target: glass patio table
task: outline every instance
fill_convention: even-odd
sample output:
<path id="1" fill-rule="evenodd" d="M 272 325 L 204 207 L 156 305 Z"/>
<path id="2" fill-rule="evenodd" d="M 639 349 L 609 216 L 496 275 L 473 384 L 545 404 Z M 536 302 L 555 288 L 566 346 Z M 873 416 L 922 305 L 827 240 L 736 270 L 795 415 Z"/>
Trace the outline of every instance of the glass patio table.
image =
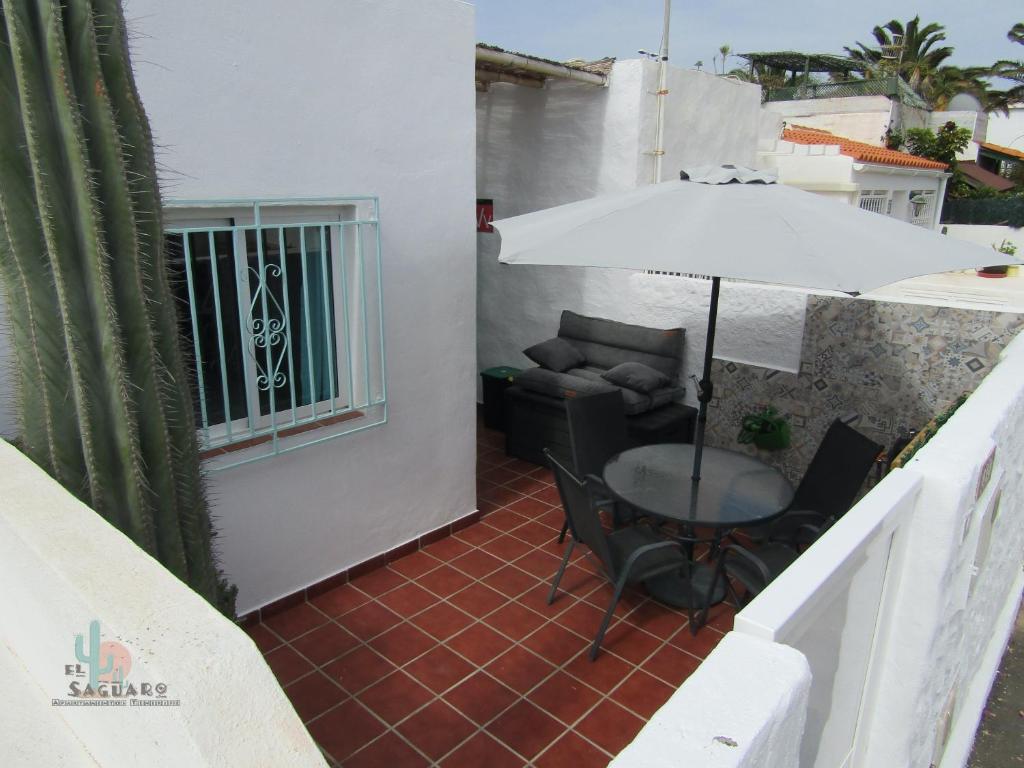
<path id="1" fill-rule="evenodd" d="M 794 487 L 779 471 L 753 457 L 733 451 L 704 446 L 700 481 L 696 482 L 691 477 L 694 448 L 692 444 L 649 444 L 612 456 L 605 466 L 602 478 L 613 496 L 639 511 L 680 525 L 683 541 L 691 545 L 697 542 L 693 529 L 710 527 L 714 532 L 709 540 L 714 554 L 722 537 L 734 529 L 765 524 L 783 514 L 793 500 Z M 655 599 L 677 607 L 690 608 L 690 583 L 682 570 L 647 581 L 645 585 Z M 713 569 L 710 565 L 698 564 L 691 569 L 693 594 L 698 603 L 693 609 L 724 600 L 726 586 L 720 583 L 707 601 Z"/>

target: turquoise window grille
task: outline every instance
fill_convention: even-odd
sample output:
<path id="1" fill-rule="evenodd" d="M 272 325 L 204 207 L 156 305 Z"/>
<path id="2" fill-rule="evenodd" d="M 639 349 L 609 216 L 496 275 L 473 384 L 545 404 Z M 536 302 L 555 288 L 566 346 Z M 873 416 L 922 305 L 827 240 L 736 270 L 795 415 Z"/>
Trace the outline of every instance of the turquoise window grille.
<path id="1" fill-rule="evenodd" d="M 180 303 L 181 332 L 192 359 L 192 387 L 201 442 L 210 470 L 219 470 L 308 446 L 387 422 L 383 327 L 379 203 L 373 196 L 323 199 L 176 201 L 167 204 L 165 236 L 175 295 Z"/>

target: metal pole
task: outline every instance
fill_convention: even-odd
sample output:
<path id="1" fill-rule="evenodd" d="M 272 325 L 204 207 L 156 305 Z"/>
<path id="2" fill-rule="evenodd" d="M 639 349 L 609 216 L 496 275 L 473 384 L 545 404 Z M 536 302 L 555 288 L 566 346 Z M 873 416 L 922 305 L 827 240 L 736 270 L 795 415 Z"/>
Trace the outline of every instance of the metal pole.
<path id="1" fill-rule="evenodd" d="M 660 183 L 664 152 L 664 142 L 665 98 L 668 93 L 667 84 L 667 73 L 669 50 L 669 35 L 671 0 L 664 0 L 663 35 L 659 55 L 659 78 L 657 95 L 657 116 L 655 146 L 654 152 L 655 164 L 652 183 Z"/>
<path id="2" fill-rule="evenodd" d="M 707 415 L 708 404 L 711 400 L 713 395 L 713 387 L 711 379 L 711 371 L 718 307 L 720 284 L 720 277 L 713 277 L 710 301 L 707 333 L 702 378 L 699 383 L 698 399 L 700 404 L 694 444 L 694 461 L 692 475 L 693 482 L 699 481 Z"/>

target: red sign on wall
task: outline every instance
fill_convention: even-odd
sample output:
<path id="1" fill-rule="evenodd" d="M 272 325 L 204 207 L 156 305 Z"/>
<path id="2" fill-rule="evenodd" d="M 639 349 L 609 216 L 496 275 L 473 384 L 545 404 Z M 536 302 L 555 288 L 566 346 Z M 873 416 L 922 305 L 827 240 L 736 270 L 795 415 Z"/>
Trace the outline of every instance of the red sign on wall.
<path id="1" fill-rule="evenodd" d="M 481 232 L 490 233 L 494 231 L 491 223 L 494 217 L 494 204 L 492 199 L 477 199 L 477 232 Z"/>

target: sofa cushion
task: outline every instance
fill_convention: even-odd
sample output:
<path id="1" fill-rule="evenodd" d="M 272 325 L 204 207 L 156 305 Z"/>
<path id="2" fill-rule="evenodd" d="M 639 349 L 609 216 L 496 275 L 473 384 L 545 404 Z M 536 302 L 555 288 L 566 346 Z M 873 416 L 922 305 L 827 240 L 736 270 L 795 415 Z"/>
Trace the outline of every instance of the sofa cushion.
<path id="1" fill-rule="evenodd" d="M 587 317 L 564 309 L 561 316 L 558 336 L 571 342 L 585 357 L 589 366 L 594 366 L 607 370 L 625 362 L 641 362 L 675 379 L 679 374 L 683 351 L 684 328 L 658 329 L 618 322 L 601 318 Z"/>
<path id="2" fill-rule="evenodd" d="M 619 388 L 597 377 L 596 379 L 574 375 L 570 372 L 557 372 L 542 368 L 531 368 L 516 376 L 516 383 L 525 389 L 557 398 L 566 398 L 619 390 Z"/>
<path id="3" fill-rule="evenodd" d="M 645 394 L 649 394 L 657 389 L 666 387 L 671 383 L 671 379 L 664 374 L 642 363 L 634 362 L 626 362 L 618 365 L 602 374 L 602 378 L 615 385 Z"/>
<path id="4" fill-rule="evenodd" d="M 562 372 L 579 366 L 586 362 L 584 355 L 572 344 L 566 340 L 558 337 L 554 337 L 548 340 L 532 346 L 522 352 L 523 354 L 543 368 L 556 372 Z"/>

